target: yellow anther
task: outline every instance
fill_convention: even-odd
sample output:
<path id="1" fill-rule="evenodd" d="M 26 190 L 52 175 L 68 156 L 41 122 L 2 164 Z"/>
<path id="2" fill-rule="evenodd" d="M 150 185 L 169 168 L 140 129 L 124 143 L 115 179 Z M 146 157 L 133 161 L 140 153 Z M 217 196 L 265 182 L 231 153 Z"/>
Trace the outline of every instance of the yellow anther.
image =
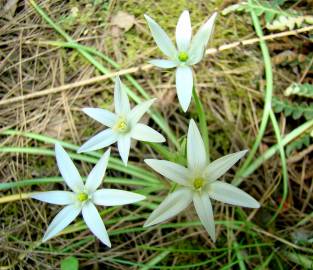
<path id="1" fill-rule="evenodd" d="M 127 132 L 129 128 L 126 120 L 124 117 L 120 117 L 117 121 L 116 124 L 115 124 L 113 129 L 120 133 L 125 133 Z"/>
<path id="2" fill-rule="evenodd" d="M 85 192 L 81 192 L 77 194 L 77 198 L 80 202 L 84 202 L 84 201 L 88 200 L 89 197 L 88 194 L 84 193 Z"/>
<path id="3" fill-rule="evenodd" d="M 194 189 L 197 190 L 201 190 L 205 183 L 205 180 L 204 179 L 199 177 L 199 178 L 194 179 L 193 184 Z"/>
<path id="4" fill-rule="evenodd" d="M 181 62 L 186 62 L 187 61 L 189 57 L 187 53 L 183 51 L 179 53 L 178 58 Z"/>

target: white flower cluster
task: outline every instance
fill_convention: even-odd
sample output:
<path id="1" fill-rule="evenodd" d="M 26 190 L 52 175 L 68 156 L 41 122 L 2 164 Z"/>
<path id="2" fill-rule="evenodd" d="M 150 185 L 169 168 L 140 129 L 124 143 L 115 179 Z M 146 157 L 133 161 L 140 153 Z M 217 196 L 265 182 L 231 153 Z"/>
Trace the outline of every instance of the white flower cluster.
<path id="1" fill-rule="evenodd" d="M 198 31 L 191 41 L 192 31 L 189 13 L 186 9 L 181 14 L 176 27 L 176 39 L 177 49 L 163 29 L 151 18 L 147 14 L 145 16 L 154 39 L 160 49 L 169 59 L 169 60 L 158 59 L 149 61 L 150 63 L 161 68 L 171 68 L 176 67 L 176 88 L 179 101 L 184 112 L 186 112 L 189 106 L 191 100 L 193 84 L 193 78 L 191 66 L 200 62 L 204 55 L 206 47 L 209 41 L 214 28 L 214 25 L 217 13 L 214 13 Z"/>
<path id="2" fill-rule="evenodd" d="M 145 223 L 145 227 L 157 224 L 174 216 L 186 208 L 192 201 L 201 222 L 211 237 L 215 241 L 215 233 L 214 220 L 211 199 L 244 207 L 257 208 L 261 205 L 248 194 L 236 187 L 218 180 L 223 175 L 238 161 L 246 154 L 246 150 L 227 155 L 210 163 L 208 161 L 205 147 L 196 123 L 190 119 L 187 137 L 187 167 L 166 160 L 146 159 L 145 163 L 154 170 L 178 185 L 151 214 Z M 143 200 L 145 196 L 131 192 L 115 189 L 98 189 L 103 180 L 110 155 L 110 149 L 107 150 L 89 174 L 85 183 L 70 158 L 61 145 L 57 144 L 54 149 L 58 166 L 63 179 L 72 191 L 52 191 L 35 193 L 32 198 L 46 202 L 65 206 L 56 216 L 49 226 L 43 238 L 45 242 L 59 233 L 67 226 L 81 213 L 85 222 L 91 231 L 101 242 L 110 247 L 111 245 L 107 231 L 95 205 L 112 206 L 134 203 Z M 145 101 L 131 109 L 128 97 L 123 85 L 118 76 L 115 81 L 114 98 L 115 113 L 99 108 L 83 108 L 84 113 L 108 128 L 93 136 L 79 148 L 78 152 L 87 152 L 107 147 L 116 142 L 122 161 L 127 165 L 131 144 L 131 139 L 157 143 L 161 143 L 166 140 L 161 134 L 150 127 L 138 122 L 149 109 L 156 99 Z M 151 63 L 162 68 L 169 68 L 176 67 L 176 85 L 179 102 L 185 112 L 188 108 L 192 97 L 193 79 L 191 65 L 197 64 L 203 57 L 208 42 L 213 31 L 216 13 L 201 27 L 192 40 L 190 19 L 188 11 L 184 11 L 179 18 L 176 30 L 176 37 L 177 49 L 162 28 L 152 19 L 146 15 L 145 16 L 155 41 L 163 53 L 168 56 L 170 60 L 152 60 Z"/>

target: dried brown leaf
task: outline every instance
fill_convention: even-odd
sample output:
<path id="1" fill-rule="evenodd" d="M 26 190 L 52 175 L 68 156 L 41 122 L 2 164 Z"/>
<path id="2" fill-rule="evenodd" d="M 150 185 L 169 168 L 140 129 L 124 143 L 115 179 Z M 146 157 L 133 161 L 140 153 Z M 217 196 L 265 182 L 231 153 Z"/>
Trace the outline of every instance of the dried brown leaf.
<path id="1" fill-rule="evenodd" d="M 119 28 L 124 30 L 125 31 L 129 31 L 127 30 L 131 29 L 135 22 L 135 17 L 132 15 L 128 13 L 121 11 L 120 11 L 114 16 L 113 16 L 111 21 L 112 25 L 119 27 Z"/>

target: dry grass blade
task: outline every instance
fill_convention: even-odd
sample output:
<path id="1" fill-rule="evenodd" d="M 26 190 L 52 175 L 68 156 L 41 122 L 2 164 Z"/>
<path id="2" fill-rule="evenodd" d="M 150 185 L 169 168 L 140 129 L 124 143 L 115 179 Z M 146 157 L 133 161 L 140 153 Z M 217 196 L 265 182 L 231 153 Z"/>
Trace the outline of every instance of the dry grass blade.
<path id="1" fill-rule="evenodd" d="M 91 84 L 97 83 L 120 75 L 120 76 L 130 74 L 137 73 L 149 70 L 154 67 L 150 64 L 145 64 L 139 66 L 130 68 L 104 75 L 97 76 L 89 79 L 68 84 L 53 88 L 42 90 L 39 92 L 30 94 L 8 99 L 0 100 L 0 105 L 4 105 L 25 100 L 56 93 L 71 89 L 73 89 Z M 216 48 L 211 48 L 206 50 L 205 55 L 213 55 L 222 51 L 227 50 L 233 49 L 239 46 L 245 46 L 252 45 L 259 42 L 262 39 L 258 38 L 254 38 L 246 40 L 233 42 L 234 43 L 222 45 Z M 297 35 L 301 33 L 309 32 L 313 30 L 313 26 L 308 26 L 295 30 L 287 31 L 275 34 L 265 36 L 262 40 L 272 40 L 288 36 Z M 1 68 L 1 62 L 0 65 Z"/>

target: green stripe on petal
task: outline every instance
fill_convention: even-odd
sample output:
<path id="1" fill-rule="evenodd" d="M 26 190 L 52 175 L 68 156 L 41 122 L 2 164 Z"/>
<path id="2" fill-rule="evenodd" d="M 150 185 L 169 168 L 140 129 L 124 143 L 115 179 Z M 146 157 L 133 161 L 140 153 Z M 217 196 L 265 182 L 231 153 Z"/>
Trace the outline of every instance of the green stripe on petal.
<path id="1" fill-rule="evenodd" d="M 211 182 L 216 180 L 220 178 L 223 175 L 237 162 L 246 154 L 248 150 L 245 150 L 241 151 L 224 156 L 216 160 L 215 160 L 207 166 L 204 172 L 204 176 L 207 180 Z"/>
<path id="2" fill-rule="evenodd" d="M 49 225 L 45 234 L 42 241 L 44 242 L 50 239 L 56 235 L 60 232 L 72 222 L 79 214 L 81 210 L 82 209 L 75 204 L 70 204 L 63 208 L 55 217 L 52 221 L 50 225 Z"/>
<path id="3" fill-rule="evenodd" d="M 118 136 L 116 132 L 115 132 L 110 128 L 109 128 L 100 132 L 85 142 L 77 151 L 79 153 L 84 152 L 88 152 L 106 147 L 116 142 L 118 138 Z"/>
<path id="4" fill-rule="evenodd" d="M 160 68 L 164 68 L 164 69 L 176 67 L 179 64 L 174 61 L 170 60 L 158 59 L 152 59 L 154 60 L 150 60 L 149 63 Z"/>
<path id="5" fill-rule="evenodd" d="M 145 159 L 144 162 L 154 170 L 163 176 L 181 185 L 186 186 L 190 185 L 189 178 L 189 170 L 186 168 L 178 164 L 168 161 L 164 160 L 150 159 Z"/>
<path id="6" fill-rule="evenodd" d="M 80 175 L 77 169 L 69 156 L 60 144 L 56 144 L 55 147 L 55 153 L 58 166 L 59 170 L 66 183 L 74 192 L 78 192 L 82 190 L 84 187 L 84 185 Z"/>
<path id="7" fill-rule="evenodd" d="M 83 111 L 85 113 L 90 117 L 104 125 L 108 127 L 113 127 L 117 120 L 117 115 L 111 112 L 104 109 L 96 108 L 84 108 Z"/>
<path id="8" fill-rule="evenodd" d="M 192 200 L 192 193 L 190 189 L 186 188 L 180 188 L 167 196 L 164 200 L 152 213 L 147 220 L 144 225 L 144 227 L 151 226 L 164 221 L 176 215 L 188 207 Z"/>
<path id="9" fill-rule="evenodd" d="M 197 213 L 201 222 L 212 239 L 215 243 L 216 238 L 214 220 L 213 211 L 210 199 L 208 194 L 199 192 L 195 192 L 193 198 L 194 205 Z"/>
<path id="10" fill-rule="evenodd" d="M 196 124 L 193 119 L 191 119 L 189 125 L 187 139 L 187 152 L 188 168 L 196 174 L 202 175 L 202 173 L 207 164 L 206 150 L 205 149 L 204 143 L 198 128 Z M 196 176 L 198 175 L 193 175 Z"/>
<path id="11" fill-rule="evenodd" d="M 209 193 L 209 195 L 212 199 L 226 203 L 239 206 L 251 208 L 259 208 L 260 206 L 259 202 L 258 202 L 251 196 L 242 190 L 230 184 L 219 181 L 215 181 L 214 183 L 210 184 Z"/>
<path id="12" fill-rule="evenodd" d="M 215 20 L 217 15 L 216 11 L 208 20 L 204 25 L 202 25 L 196 34 L 192 39 L 189 51 L 189 55 L 190 57 L 188 63 L 189 64 L 191 65 L 196 64 L 201 61 L 204 55 L 205 50 L 209 40 L 212 35 L 214 28 Z"/>
<path id="13" fill-rule="evenodd" d="M 130 111 L 130 105 L 128 97 L 123 85 L 118 75 L 115 80 L 114 97 L 115 110 L 116 114 L 126 116 Z"/>
<path id="14" fill-rule="evenodd" d="M 131 137 L 137 140 L 142 141 L 157 143 L 161 143 L 166 141 L 165 140 L 164 136 L 152 128 L 146 125 L 141 123 L 137 123 L 133 129 L 131 135 Z"/>
<path id="15" fill-rule="evenodd" d="M 186 112 L 189 106 L 191 99 L 192 94 L 193 80 L 192 69 L 188 66 L 181 66 L 176 69 L 176 86 L 177 94 L 179 101 L 180 104 L 184 112 Z"/>
<path id="16" fill-rule="evenodd" d="M 189 13 L 186 9 L 185 11 L 183 11 L 179 18 L 176 28 L 176 40 L 177 46 L 179 51 L 187 51 L 189 48 L 192 32 L 191 24 L 190 19 Z"/>
<path id="17" fill-rule="evenodd" d="M 126 167 L 127 165 L 130 149 L 131 143 L 131 139 L 129 135 L 120 135 L 117 142 L 118 144 L 118 150 L 123 162 Z"/>
<path id="18" fill-rule="evenodd" d="M 138 105 L 137 105 L 132 109 L 127 117 L 127 118 L 131 124 L 131 125 L 135 125 L 149 109 L 156 100 L 156 98 L 139 103 Z"/>
<path id="19" fill-rule="evenodd" d="M 116 189 L 100 189 L 95 192 L 92 199 L 95 204 L 98 205 L 109 206 L 113 206 L 124 205 L 138 202 L 143 200 L 146 198 L 143 195 L 127 191 L 120 190 Z"/>
<path id="20" fill-rule="evenodd" d="M 67 191 L 49 191 L 45 192 L 41 192 L 37 193 L 31 195 L 31 198 L 45 202 L 53 204 L 62 205 L 67 205 L 75 202 L 75 193 Z"/>
<path id="21" fill-rule="evenodd" d="M 110 149 L 108 149 L 102 156 L 89 174 L 87 178 L 85 186 L 88 191 L 90 192 L 94 192 L 101 184 L 105 174 L 108 163 L 108 162 L 110 155 Z"/>
<path id="22" fill-rule="evenodd" d="M 101 242 L 109 247 L 111 247 L 111 242 L 110 242 L 108 234 L 104 224 L 96 208 L 93 203 L 89 202 L 88 202 L 83 206 L 82 210 L 82 214 L 85 222 L 90 230 Z"/>

